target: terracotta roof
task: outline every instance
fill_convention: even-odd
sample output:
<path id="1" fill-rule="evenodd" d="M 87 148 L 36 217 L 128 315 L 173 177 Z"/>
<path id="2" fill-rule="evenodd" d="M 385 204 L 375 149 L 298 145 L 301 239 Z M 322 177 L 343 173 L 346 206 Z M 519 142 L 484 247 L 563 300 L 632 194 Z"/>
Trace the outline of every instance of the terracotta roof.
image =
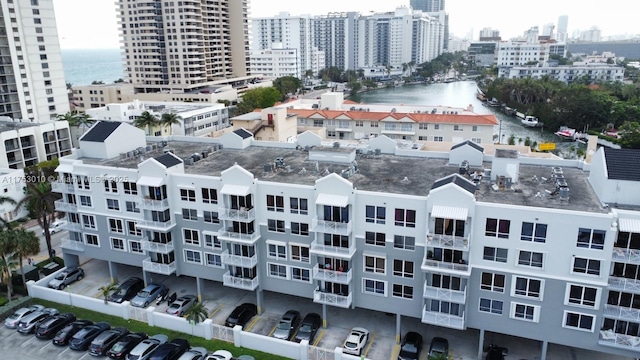
<path id="1" fill-rule="evenodd" d="M 335 119 L 341 116 L 354 120 L 379 121 L 390 118 L 398 120 L 406 118 L 418 123 L 443 123 L 458 124 L 481 125 L 499 125 L 495 115 L 479 115 L 443 114 L 428 114 L 406 113 L 350 111 L 340 110 L 288 109 L 288 114 L 297 114 L 299 118 L 310 118 L 317 114 L 326 119 Z"/>
<path id="2" fill-rule="evenodd" d="M 346 99 L 348 100 L 344 100 L 343 104 L 353 105 L 356 104 L 361 104 L 352 100 L 350 100 Z"/>

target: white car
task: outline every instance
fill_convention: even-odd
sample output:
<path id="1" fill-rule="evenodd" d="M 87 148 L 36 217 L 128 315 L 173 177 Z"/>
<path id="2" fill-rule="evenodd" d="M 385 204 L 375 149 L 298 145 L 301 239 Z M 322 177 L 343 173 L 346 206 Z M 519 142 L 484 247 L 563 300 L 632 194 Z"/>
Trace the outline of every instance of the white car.
<path id="1" fill-rule="evenodd" d="M 49 228 L 49 232 L 50 234 L 54 234 L 64 230 L 63 226 L 67 224 L 67 220 L 59 219 L 50 224 Z M 42 231 L 43 236 L 45 232 L 44 230 L 43 230 Z"/>
<path id="2" fill-rule="evenodd" d="M 218 350 L 207 356 L 206 360 L 230 360 L 234 357 L 233 356 L 229 351 L 223 350 Z"/>
<path id="3" fill-rule="evenodd" d="M 181 355 L 178 359 L 179 360 L 204 360 L 208 353 L 207 349 L 200 347 L 192 347 L 191 349 Z"/>
<path id="4" fill-rule="evenodd" d="M 363 328 L 359 327 L 354 327 L 351 331 L 345 342 L 343 352 L 349 354 L 359 356 L 361 355 L 366 344 L 368 340 L 369 335 L 369 331 Z"/>
<path id="5" fill-rule="evenodd" d="M 33 306 L 21 308 L 17 310 L 10 316 L 5 320 L 4 325 L 8 328 L 13 329 L 17 328 L 18 323 L 25 317 L 30 314 L 34 312 L 39 310 L 43 310 L 45 307 L 41 305 L 33 305 Z"/>

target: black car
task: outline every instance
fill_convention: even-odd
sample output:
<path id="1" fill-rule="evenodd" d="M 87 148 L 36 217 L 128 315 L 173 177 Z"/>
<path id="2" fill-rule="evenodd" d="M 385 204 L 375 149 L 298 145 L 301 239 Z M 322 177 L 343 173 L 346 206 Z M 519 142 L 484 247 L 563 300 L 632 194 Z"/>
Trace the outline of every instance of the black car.
<path id="1" fill-rule="evenodd" d="M 159 345 L 149 356 L 149 360 L 175 360 L 179 358 L 183 353 L 189 350 L 190 346 L 189 342 L 184 339 L 176 338 L 178 339 L 174 339 L 170 342 Z"/>
<path id="2" fill-rule="evenodd" d="M 434 337 L 431 342 L 428 355 L 429 357 L 433 357 L 441 355 L 448 357 L 449 353 L 449 347 L 448 340 L 444 338 L 438 337 Z"/>
<path id="3" fill-rule="evenodd" d="M 486 360 L 505 360 L 505 357 L 508 353 L 508 349 L 503 347 L 501 347 L 491 344 L 489 347 L 486 358 Z"/>
<path id="4" fill-rule="evenodd" d="M 52 344 L 59 346 L 64 346 L 68 345 L 69 340 L 79 331 L 85 327 L 93 325 L 93 322 L 88 320 L 77 320 L 69 324 L 68 324 L 56 333 L 52 340 Z"/>
<path id="5" fill-rule="evenodd" d="M 255 304 L 247 303 L 243 303 L 235 308 L 227 318 L 224 324 L 229 327 L 233 327 L 239 325 L 244 328 L 251 318 L 257 314 L 257 307 Z"/>
<path id="6" fill-rule="evenodd" d="M 37 327 L 35 333 L 36 337 L 43 339 L 52 339 L 57 333 L 60 330 L 68 324 L 76 320 L 75 314 L 69 313 L 64 313 L 49 317 L 42 321 Z"/>
<path id="7" fill-rule="evenodd" d="M 110 329 L 110 325 L 105 322 L 98 322 L 94 324 L 83 328 L 74 335 L 69 342 L 69 348 L 76 350 L 82 351 L 87 350 L 93 340 L 101 333 L 105 331 Z"/>
<path id="8" fill-rule="evenodd" d="M 306 339 L 309 343 L 313 343 L 316 334 L 322 323 L 322 320 L 320 315 L 316 313 L 308 313 L 304 318 L 301 323 L 300 327 L 296 335 L 294 341 L 299 342 Z"/>
<path id="9" fill-rule="evenodd" d="M 398 360 L 415 360 L 419 359 L 422 348 L 423 340 L 422 336 L 416 332 L 411 331 L 406 333 L 401 343 L 400 347 L 400 351 L 398 356 Z"/>
<path id="10" fill-rule="evenodd" d="M 113 359 L 124 359 L 126 355 L 131 350 L 142 341 L 149 337 L 144 333 L 140 332 L 138 333 L 130 333 L 126 335 L 117 341 L 109 350 L 106 355 Z"/>
<path id="11" fill-rule="evenodd" d="M 112 329 L 104 331 L 94 339 L 89 347 L 89 353 L 94 356 L 104 356 L 109 349 L 121 338 L 129 333 L 128 329 L 121 327 L 117 327 Z"/>
<path id="12" fill-rule="evenodd" d="M 108 301 L 120 303 L 131 300 L 138 292 L 144 288 L 144 282 L 141 278 L 135 277 L 131 277 L 121 284 L 119 286 L 108 298 Z"/>

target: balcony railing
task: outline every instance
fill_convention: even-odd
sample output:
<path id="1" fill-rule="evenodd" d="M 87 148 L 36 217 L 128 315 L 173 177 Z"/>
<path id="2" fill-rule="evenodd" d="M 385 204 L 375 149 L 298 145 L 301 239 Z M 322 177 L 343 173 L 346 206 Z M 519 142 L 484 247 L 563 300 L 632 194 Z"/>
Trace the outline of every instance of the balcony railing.
<path id="1" fill-rule="evenodd" d="M 468 237 L 458 237 L 450 235 L 436 234 L 427 234 L 427 246 L 431 246 L 435 247 L 453 249 L 467 251 L 469 250 L 468 243 Z"/>
<path id="2" fill-rule="evenodd" d="M 343 235 L 350 235 L 352 231 L 352 222 L 337 222 L 318 219 L 318 217 L 312 218 L 311 231 L 325 233 Z"/>
<path id="3" fill-rule="evenodd" d="M 245 278 L 231 275 L 230 272 L 226 272 L 223 276 L 223 285 L 236 288 L 247 290 L 255 290 L 258 286 L 259 282 L 257 277 L 253 278 Z"/>
<path id="4" fill-rule="evenodd" d="M 155 230 L 168 230 L 174 227 L 176 224 L 174 219 L 170 219 L 170 220 L 165 222 L 149 220 L 139 220 L 136 224 L 137 227 L 146 229 Z"/>
<path id="5" fill-rule="evenodd" d="M 631 321 L 640 322 L 640 310 L 632 308 L 618 306 L 606 304 L 604 307 L 604 315 L 610 317 L 614 317 L 622 319 Z"/>
<path id="6" fill-rule="evenodd" d="M 151 257 L 147 257 L 147 258 L 143 260 L 143 270 L 166 275 L 173 274 L 176 270 L 176 266 L 174 262 L 167 264 L 159 263 L 151 261 Z"/>
<path id="7" fill-rule="evenodd" d="M 352 281 L 352 269 L 348 269 L 347 271 L 338 271 L 326 269 L 321 268 L 319 264 L 316 264 L 313 269 L 313 279 L 316 280 L 328 281 L 333 283 L 348 284 Z"/>
<path id="8" fill-rule="evenodd" d="M 423 297 L 432 299 L 445 300 L 451 302 L 463 304 L 466 300 L 466 287 L 463 291 L 455 290 L 433 287 L 426 284 L 424 286 Z"/>
<path id="9" fill-rule="evenodd" d="M 51 182 L 52 191 L 54 192 L 63 193 L 73 193 L 75 188 L 74 189 L 74 184 L 70 183 L 66 183 L 59 181 L 55 181 Z"/>
<path id="10" fill-rule="evenodd" d="M 640 337 L 637 337 L 629 335 L 615 333 L 610 330 L 601 330 L 599 336 L 598 343 L 601 345 L 615 347 L 629 350 L 630 349 L 637 350 L 640 345 Z"/>
<path id="11" fill-rule="evenodd" d="M 314 240 L 311 244 L 310 252 L 314 254 L 326 255 L 334 257 L 351 258 L 355 253 L 355 244 L 352 242 L 350 242 L 349 247 L 341 247 L 329 245 L 325 245 L 322 240 Z"/>
<path id="12" fill-rule="evenodd" d="M 77 204 L 74 204 L 68 203 L 63 200 L 56 200 L 54 203 L 55 209 L 56 211 L 69 212 L 77 212 Z"/>
<path id="13" fill-rule="evenodd" d="M 72 239 L 67 238 L 63 238 L 61 241 L 61 247 L 64 249 L 68 249 L 78 251 L 83 251 L 85 250 L 85 246 L 83 242 L 81 241 L 76 241 Z"/>
<path id="14" fill-rule="evenodd" d="M 636 293 L 640 293 L 640 280 L 631 279 L 616 277 L 611 276 L 608 281 L 609 289 L 613 290 L 617 290 L 628 291 Z"/>
<path id="15" fill-rule="evenodd" d="M 246 244 L 253 245 L 260 237 L 260 233 L 256 232 L 250 234 L 234 232 L 235 231 L 229 229 L 225 230 L 222 229 L 218 231 L 218 236 L 219 240 L 224 241 L 238 242 Z"/>
<path id="16" fill-rule="evenodd" d="M 634 249 L 630 249 L 614 247 L 613 249 L 612 260 L 619 261 L 636 264 L 640 264 L 640 250 Z"/>
<path id="17" fill-rule="evenodd" d="M 141 205 L 143 209 L 154 209 L 156 210 L 169 208 L 169 203 L 168 199 L 157 200 L 155 199 L 146 198 L 142 201 Z"/>
<path id="18" fill-rule="evenodd" d="M 219 220 L 226 220 L 244 222 L 250 222 L 255 220 L 255 208 L 249 209 L 234 209 L 219 207 Z"/>
<path id="19" fill-rule="evenodd" d="M 460 330 L 465 330 L 466 328 L 464 313 L 460 316 L 445 313 L 430 311 L 427 310 L 425 305 L 423 308 L 422 321 L 424 323 L 441 326 L 452 328 Z"/>
<path id="20" fill-rule="evenodd" d="M 230 254 L 228 250 L 227 250 L 222 253 L 221 260 L 223 264 L 228 265 L 237 266 L 247 268 L 254 268 L 257 264 L 257 254 L 250 257 L 240 256 L 242 255 L 236 255 Z"/>
<path id="21" fill-rule="evenodd" d="M 317 303 L 329 305 L 336 306 L 344 308 L 350 308 L 352 301 L 352 295 L 351 291 L 347 296 L 321 291 L 318 287 L 314 291 L 314 302 Z"/>
<path id="22" fill-rule="evenodd" d="M 86 229 L 79 223 L 69 222 L 61 224 L 61 227 L 66 230 L 70 231 L 81 232 L 82 232 Z"/>
<path id="23" fill-rule="evenodd" d="M 151 241 L 145 238 L 140 242 L 142 250 L 154 252 L 158 253 L 167 254 L 175 250 L 172 242 L 164 243 L 157 242 Z"/>
<path id="24" fill-rule="evenodd" d="M 427 259 L 425 258 L 422 263 L 421 267 L 423 271 L 433 271 L 433 270 L 450 273 L 457 274 L 465 276 L 469 276 L 471 271 L 471 267 L 467 264 L 446 262 L 433 259 Z"/>

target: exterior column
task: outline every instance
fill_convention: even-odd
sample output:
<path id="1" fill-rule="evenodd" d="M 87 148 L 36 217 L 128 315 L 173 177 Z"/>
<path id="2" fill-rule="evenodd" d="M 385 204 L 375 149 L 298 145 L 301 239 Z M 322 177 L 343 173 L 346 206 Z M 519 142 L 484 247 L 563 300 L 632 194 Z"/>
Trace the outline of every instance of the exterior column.
<path id="1" fill-rule="evenodd" d="M 323 328 L 325 328 L 326 330 L 327 324 L 327 306 L 324 302 L 322 305 L 322 314 Z"/>
<path id="2" fill-rule="evenodd" d="M 196 277 L 196 281 L 197 291 L 198 302 L 202 303 L 202 293 L 201 289 L 202 285 L 202 280 L 200 277 Z"/>
<path id="3" fill-rule="evenodd" d="M 145 286 L 149 284 L 152 280 L 148 271 L 144 271 L 143 269 L 143 281 L 144 279 Z"/>
<path id="4" fill-rule="evenodd" d="M 257 307 L 257 311 L 258 315 L 262 314 L 263 312 L 263 307 L 262 309 L 263 301 L 263 292 L 260 286 L 259 285 L 256 291 L 257 300 L 256 301 Z"/>
<path id="5" fill-rule="evenodd" d="M 540 360 L 546 360 L 548 344 L 548 341 L 544 340 L 542 343 L 542 348 Z"/>
<path id="6" fill-rule="evenodd" d="M 111 261 L 108 261 L 108 265 L 110 274 L 110 277 L 111 283 L 115 283 L 118 281 L 117 270 L 117 264 Z"/>
<path id="7" fill-rule="evenodd" d="M 396 316 L 396 344 L 398 344 L 400 343 L 401 335 L 401 314 L 397 313 Z"/>
<path id="8" fill-rule="evenodd" d="M 484 339 L 485 333 L 484 329 L 480 329 L 479 339 L 478 348 L 478 360 L 482 360 L 483 350 Z"/>

